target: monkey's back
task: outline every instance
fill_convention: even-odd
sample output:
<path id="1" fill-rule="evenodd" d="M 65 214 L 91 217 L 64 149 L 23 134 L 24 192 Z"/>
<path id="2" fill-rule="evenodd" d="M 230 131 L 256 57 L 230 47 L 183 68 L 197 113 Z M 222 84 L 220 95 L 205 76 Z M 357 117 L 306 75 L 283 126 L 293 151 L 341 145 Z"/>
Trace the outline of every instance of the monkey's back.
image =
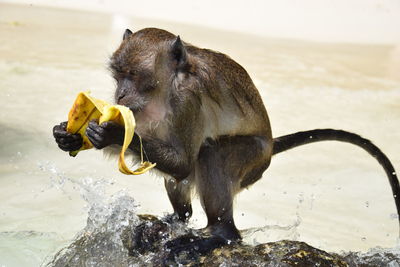
<path id="1" fill-rule="evenodd" d="M 202 81 L 202 110 L 205 115 L 207 121 L 212 124 L 207 126 L 210 137 L 214 137 L 222 135 L 229 135 L 234 132 L 237 135 L 261 135 L 272 139 L 269 118 L 261 97 L 258 91 L 246 70 L 231 58 L 224 54 L 207 49 L 202 49 L 192 46 L 187 47 L 189 55 L 193 57 L 196 64 L 194 70 Z"/>

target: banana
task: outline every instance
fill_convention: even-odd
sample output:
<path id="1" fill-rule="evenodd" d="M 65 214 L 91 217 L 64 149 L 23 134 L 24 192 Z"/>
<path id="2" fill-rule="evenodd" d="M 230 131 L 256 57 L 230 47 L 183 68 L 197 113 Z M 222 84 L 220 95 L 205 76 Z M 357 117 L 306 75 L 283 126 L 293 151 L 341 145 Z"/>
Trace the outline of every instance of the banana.
<path id="1" fill-rule="evenodd" d="M 67 131 L 74 134 L 78 133 L 82 136 L 83 140 L 83 144 L 80 149 L 75 151 L 71 151 L 69 154 L 74 157 L 78 154 L 79 151 L 89 149 L 93 147 L 85 133 L 87 127 L 89 122 L 94 119 L 99 119 L 102 114 L 101 111 L 108 104 L 104 101 L 92 98 L 89 94 L 89 92 L 80 92 L 77 97 L 68 115 Z"/>
<path id="2" fill-rule="evenodd" d="M 89 122 L 94 119 L 98 120 L 100 124 L 107 121 L 114 121 L 124 126 L 125 130 L 124 140 L 119 157 L 118 166 L 120 171 L 125 174 L 131 174 L 136 175 L 144 173 L 157 165 L 143 160 L 143 149 L 141 145 L 141 164 L 138 169 L 133 171 L 128 168 L 125 162 L 125 152 L 132 140 L 134 134 L 135 120 L 132 111 L 127 107 L 120 105 L 111 105 L 105 101 L 94 98 L 89 95 L 89 92 L 80 92 L 77 97 L 68 115 L 67 131 L 74 134 L 79 133 L 83 139 L 82 147 L 78 150 L 70 152 L 70 156 L 76 156 L 79 151 L 89 149 L 93 147 L 85 133 Z"/>

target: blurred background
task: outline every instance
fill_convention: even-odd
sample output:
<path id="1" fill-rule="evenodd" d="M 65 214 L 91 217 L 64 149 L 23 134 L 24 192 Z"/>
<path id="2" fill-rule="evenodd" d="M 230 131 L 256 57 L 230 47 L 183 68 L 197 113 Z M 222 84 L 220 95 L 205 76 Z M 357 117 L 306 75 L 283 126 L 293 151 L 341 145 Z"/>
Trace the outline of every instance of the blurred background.
<path id="1" fill-rule="evenodd" d="M 1 1 L 6 2 L 39 5 L 102 12 L 175 22 L 198 25 L 204 27 L 210 27 L 224 30 L 248 33 L 271 37 L 296 39 L 331 42 L 400 43 L 400 2 L 396 0 L 297 0 L 256 0 L 246 1 L 236 0 L 230 1 L 226 0 L 216 1 L 209 0 L 197 1 L 174 0 L 168 1 L 92 0 L 81 1 L 77 0 L 39 0 L 33 1 L 21 0 Z"/>
<path id="2" fill-rule="evenodd" d="M 337 128 L 355 132 L 371 140 L 387 154 L 396 169 L 400 170 L 400 2 L 396 0 L 358 0 L 204 1 L 122 1 L 100 0 L 8 1 L 0 0 L 0 156 L 0 266 L 37 266 L 47 262 L 61 248 L 69 244 L 87 224 L 89 208 L 101 207 L 107 210 L 113 195 L 122 191 L 140 204 L 139 213 L 149 213 L 161 216 L 172 211 L 163 186 L 163 179 L 154 175 L 128 176 L 118 173 L 116 160 L 104 158 L 100 151 L 92 150 L 83 152 L 74 158 L 59 150 L 52 137 L 52 127 L 65 119 L 78 92 L 90 90 L 95 97 L 111 101 L 115 85 L 107 69 L 108 58 L 119 45 L 125 28 L 135 31 L 145 27 L 159 27 L 180 35 L 184 41 L 228 54 L 248 71 L 260 92 L 269 113 L 274 136 L 317 128 Z M 383 170 L 373 158 L 358 148 L 347 144 L 328 142 L 303 147 L 278 155 L 259 182 L 239 195 L 235 204 L 235 219 L 247 242 L 253 244 L 283 239 L 300 240 L 327 251 L 367 251 L 378 246 L 399 251 L 399 225 L 389 184 Z M 196 199 L 191 227 L 205 227 L 205 215 Z"/>

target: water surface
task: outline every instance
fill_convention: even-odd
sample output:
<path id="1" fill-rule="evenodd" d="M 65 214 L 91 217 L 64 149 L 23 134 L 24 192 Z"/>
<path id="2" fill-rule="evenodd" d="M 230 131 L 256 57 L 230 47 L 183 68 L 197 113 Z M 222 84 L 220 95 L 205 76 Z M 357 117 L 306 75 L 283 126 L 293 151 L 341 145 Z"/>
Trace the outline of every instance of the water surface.
<path id="1" fill-rule="evenodd" d="M 116 160 L 106 160 L 100 151 L 86 151 L 73 159 L 58 149 L 51 135 L 52 125 L 65 120 L 78 91 L 91 90 L 94 96 L 111 101 L 114 85 L 106 66 L 109 57 L 120 41 L 124 29 L 129 26 L 133 31 L 150 26 L 163 28 L 180 35 L 182 39 L 191 43 L 226 53 L 246 68 L 260 91 L 270 116 L 274 137 L 302 130 L 330 127 L 352 131 L 374 141 L 388 156 L 396 168 L 400 170 L 400 46 L 317 43 L 270 39 L 197 27 L 111 15 L 27 6 L 0 5 L 0 143 L 0 266 L 37 266 L 49 259 L 58 249 L 69 243 L 86 224 L 88 208 L 93 202 L 88 201 L 87 192 L 103 192 L 93 196 L 98 201 L 106 201 L 108 197 L 122 190 L 141 204 L 138 212 L 162 215 L 171 211 L 161 178 L 152 175 L 126 176 L 118 172 Z M 283 239 L 300 240 L 327 251 L 364 251 L 379 246 L 394 249 L 398 244 L 399 227 L 391 191 L 385 174 L 377 162 L 362 150 L 349 144 L 333 143 L 321 143 L 304 147 L 276 156 L 262 180 L 237 197 L 235 215 L 238 227 L 247 230 L 246 241 L 253 244 Z M 190 226 L 202 228 L 205 224 L 204 214 L 196 200 L 194 217 Z M 97 188 L 96 184 L 103 184 L 102 190 Z M 85 178 L 93 181 L 84 185 Z"/>

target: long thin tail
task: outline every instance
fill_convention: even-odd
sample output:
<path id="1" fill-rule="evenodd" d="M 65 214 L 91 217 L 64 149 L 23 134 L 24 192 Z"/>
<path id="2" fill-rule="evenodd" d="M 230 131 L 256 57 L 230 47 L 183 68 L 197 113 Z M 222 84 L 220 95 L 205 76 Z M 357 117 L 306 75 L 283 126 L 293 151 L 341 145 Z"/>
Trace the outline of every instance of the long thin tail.
<path id="1" fill-rule="evenodd" d="M 274 139 L 273 155 L 301 145 L 322 141 L 338 141 L 350 143 L 358 146 L 364 149 L 378 161 L 384 169 L 389 180 L 397 210 L 399 221 L 400 224 L 400 185 L 394 168 L 387 156 L 376 146 L 369 140 L 362 137 L 356 134 L 341 130 L 327 129 L 317 129 L 315 130 L 305 131 L 279 137 Z"/>

